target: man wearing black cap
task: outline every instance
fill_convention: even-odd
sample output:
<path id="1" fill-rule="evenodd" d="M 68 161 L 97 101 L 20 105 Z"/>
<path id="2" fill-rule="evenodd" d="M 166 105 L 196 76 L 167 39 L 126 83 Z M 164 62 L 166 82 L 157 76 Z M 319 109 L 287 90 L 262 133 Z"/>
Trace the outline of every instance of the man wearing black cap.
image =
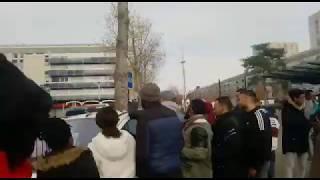
<path id="1" fill-rule="evenodd" d="M 267 178 L 271 158 L 272 140 L 272 132 L 271 127 L 270 116 L 267 110 L 263 109 L 258 106 L 258 100 L 255 93 L 250 90 L 246 90 L 239 93 L 239 105 L 247 112 L 245 118 L 246 124 L 244 130 L 245 150 L 246 165 L 248 168 L 248 176 L 250 177 Z"/>
<path id="2" fill-rule="evenodd" d="M 156 84 L 150 83 L 141 88 L 140 95 L 143 110 L 130 113 L 130 117 L 138 121 L 137 127 L 136 144 L 136 173 L 139 178 L 150 177 L 182 177 L 180 155 L 183 145 L 183 138 L 182 134 L 183 122 L 177 117 L 176 112 L 166 107 L 161 104 L 160 89 Z"/>

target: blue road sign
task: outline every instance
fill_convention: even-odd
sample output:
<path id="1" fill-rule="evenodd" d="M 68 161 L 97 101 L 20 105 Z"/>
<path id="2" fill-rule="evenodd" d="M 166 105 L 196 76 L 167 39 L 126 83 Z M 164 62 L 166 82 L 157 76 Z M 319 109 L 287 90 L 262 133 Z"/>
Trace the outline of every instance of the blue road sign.
<path id="1" fill-rule="evenodd" d="M 128 88 L 131 89 L 133 88 L 133 76 L 132 72 L 128 72 Z"/>

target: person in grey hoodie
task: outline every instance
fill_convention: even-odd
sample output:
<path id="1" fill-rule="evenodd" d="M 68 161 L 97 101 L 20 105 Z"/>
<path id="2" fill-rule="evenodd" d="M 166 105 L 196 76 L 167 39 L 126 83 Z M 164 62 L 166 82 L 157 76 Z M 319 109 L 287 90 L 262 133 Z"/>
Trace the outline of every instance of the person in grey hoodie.
<path id="1" fill-rule="evenodd" d="M 112 107 L 106 107 L 99 110 L 96 116 L 96 123 L 103 131 L 93 138 L 91 143 L 89 143 L 89 148 L 92 152 L 94 158 L 101 178 L 131 178 L 135 177 L 136 173 L 135 152 L 135 148 L 136 144 L 134 138 L 126 131 L 117 129 L 117 125 L 119 118 L 117 113 Z"/>

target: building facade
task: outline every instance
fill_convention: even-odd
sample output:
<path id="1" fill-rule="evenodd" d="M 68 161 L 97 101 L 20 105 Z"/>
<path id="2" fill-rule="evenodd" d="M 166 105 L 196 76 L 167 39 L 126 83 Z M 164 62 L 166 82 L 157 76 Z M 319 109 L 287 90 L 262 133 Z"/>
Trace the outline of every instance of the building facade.
<path id="1" fill-rule="evenodd" d="M 299 51 L 298 44 L 294 42 L 270 42 L 261 44 L 253 45 L 252 47 L 252 51 L 254 56 L 258 54 L 259 52 L 260 51 L 256 48 L 262 45 L 266 44 L 268 48 L 279 49 L 284 49 L 285 54 L 284 55 L 285 57 L 289 57 L 299 53 Z"/>
<path id="2" fill-rule="evenodd" d="M 100 44 L 75 44 L 73 45 L 20 45 L 0 46 L 0 52 L 5 54 L 9 61 L 16 65 L 27 77 L 35 81 L 39 85 L 45 88 L 51 95 L 56 102 L 62 101 L 62 102 L 74 100 L 82 101 L 83 100 L 114 99 L 114 83 L 113 74 L 115 67 L 116 57 L 115 50 Z"/>
<path id="3" fill-rule="evenodd" d="M 320 11 L 318 11 L 318 12 L 314 14 L 309 17 L 309 27 L 310 41 L 310 45 L 311 49 L 315 49 L 320 48 Z"/>
<path id="4" fill-rule="evenodd" d="M 220 86 L 221 96 L 230 96 L 234 102 L 234 96 L 237 89 L 247 87 L 249 79 L 253 76 L 249 74 L 242 73 L 242 74 L 237 75 L 221 81 Z M 251 55 L 257 55 L 259 52 L 257 48 L 258 46 L 265 45 L 270 48 L 283 48 L 285 52 L 286 62 L 289 61 L 293 64 L 298 61 L 302 58 L 298 58 L 299 60 L 287 60 L 287 58 L 289 58 L 299 54 L 299 50 L 298 45 L 297 43 L 285 42 L 269 42 L 271 43 L 266 43 L 254 45 L 252 46 L 252 50 L 253 54 Z M 189 96 L 191 99 L 196 98 L 204 98 L 210 101 L 214 100 L 215 98 L 219 97 L 219 86 L 218 82 L 211 85 L 204 87 L 198 88 L 190 93 Z M 270 94 L 272 94 L 272 89 L 269 88 L 271 87 L 267 87 L 268 91 L 266 91 Z"/>

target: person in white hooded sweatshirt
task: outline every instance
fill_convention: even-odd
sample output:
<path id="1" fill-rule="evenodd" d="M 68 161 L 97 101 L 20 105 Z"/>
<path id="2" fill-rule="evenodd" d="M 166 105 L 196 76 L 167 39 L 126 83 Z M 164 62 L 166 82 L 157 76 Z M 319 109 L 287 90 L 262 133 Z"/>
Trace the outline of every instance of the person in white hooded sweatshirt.
<path id="1" fill-rule="evenodd" d="M 106 107 L 99 110 L 96 116 L 96 124 L 100 127 L 102 131 L 97 136 L 93 138 L 91 143 L 88 144 L 89 148 L 92 152 L 94 158 L 101 178 L 131 178 L 135 177 L 136 172 L 135 153 L 135 140 L 131 134 L 126 131 L 117 129 L 117 125 L 119 118 L 117 112 L 110 107 Z"/>

